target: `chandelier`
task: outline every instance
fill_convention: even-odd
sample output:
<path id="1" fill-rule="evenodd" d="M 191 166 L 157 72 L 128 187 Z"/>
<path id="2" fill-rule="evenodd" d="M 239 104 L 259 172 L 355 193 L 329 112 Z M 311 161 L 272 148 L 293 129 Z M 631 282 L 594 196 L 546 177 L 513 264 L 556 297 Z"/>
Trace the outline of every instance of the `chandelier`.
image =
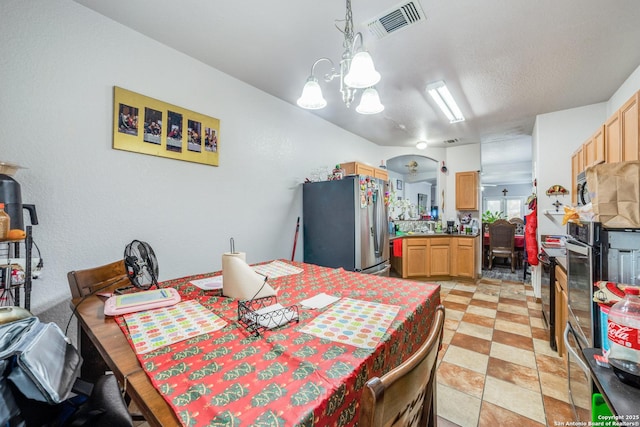
<path id="1" fill-rule="evenodd" d="M 320 109 L 325 107 L 327 103 L 322 94 L 322 90 L 314 73 L 316 65 L 325 61 L 331 64 L 331 71 L 324 75 L 324 81 L 330 82 L 338 77 L 340 81 L 340 90 L 343 101 L 349 109 L 354 100 L 357 89 L 364 89 L 361 98 L 360 103 L 356 108 L 357 112 L 363 114 L 374 114 L 383 111 L 384 107 L 380 101 L 378 93 L 374 86 L 381 78 L 380 74 L 376 71 L 370 54 L 363 49 L 362 33 L 353 33 L 353 22 L 351 6 L 351 0 L 346 0 L 345 30 L 340 30 L 344 36 L 343 45 L 345 49 L 339 64 L 339 70 L 337 70 L 333 61 L 325 57 L 316 60 L 312 66 L 311 73 L 306 82 L 301 95 L 297 102 L 300 107 L 307 109 Z M 359 46 L 355 46 L 359 40 Z"/>
<path id="2" fill-rule="evenodd" d="M 415 160 L 411 160 L 407 165 L 405 165 L 408 169 L 409 174 L 414 175 L 417 173 L 418 164 Z"/>

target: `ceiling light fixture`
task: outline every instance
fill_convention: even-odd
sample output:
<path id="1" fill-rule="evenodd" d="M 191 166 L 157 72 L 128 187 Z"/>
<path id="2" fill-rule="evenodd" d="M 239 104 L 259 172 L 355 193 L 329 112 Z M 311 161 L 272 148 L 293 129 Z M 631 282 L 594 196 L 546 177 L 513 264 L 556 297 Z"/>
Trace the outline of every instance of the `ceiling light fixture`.
<path id="1" fill-rule="evenodd" d="M 335 67 L 334 62 L 325 57 L 316 60 L 312 66 L 311 73 L 306 82 L 301 95 L 297 102 L 300 107 L 307 109 L 320 109 L 325 107 L 327 103 L 322 94 L 322 90 L 314 73 L 317 65 L 321 62 L 326 61 L 330 63 L 332 67 L 329 73 L 324 75 L 324 81 L 329 82 L 336 78 L 340 78 L 340 90 L 343 101 L 348 108 L 354 100 L 357 89 L 365 89 L 362 94 L 360 103 L 356 108 L 357 112 L 363 114 L 374 114 L 383 111 L 384 107 L 380 101 L 379 95 L 374 86 L 380 81 L 381 76 L 375 69 L 372 58 L 368 52 L 363 49 L 362 33 L 353 33 L 353 22 L 351 6 L 351 0 L 346 0 L 345 30 L 340 30 L 344 36 L 343 45 L 345 49 L 341 59 L 339 73 Z M 359 39 L 359 45 L 356 49 L 356 43 Z"/>
<path id="2" fill-rule="evenodd" d="M 439 107 L 447 117 L 451 123 L 454 123 L 464 121 L 465 119 L 456 103 L 444 82 L 445 81 L 440 81 L 429 84 L 426 88 L 427 91 L 431 96 Z"/>
<path id="3" fill-rule="evenodd" d="M 426 141 L 418 141 L 420 142 L 416 143 L 416 148 L 420 150 L 422 150 L 426 149 L 428 145 Z"/>
<path id="4" fill-rule="evenodd" d="M 411 160 L 407 165 L 405 165 L 408 169 L 409 174 L 411 174 L 413 175 L 417 173 L 418 164 L 415 160 Z"/>

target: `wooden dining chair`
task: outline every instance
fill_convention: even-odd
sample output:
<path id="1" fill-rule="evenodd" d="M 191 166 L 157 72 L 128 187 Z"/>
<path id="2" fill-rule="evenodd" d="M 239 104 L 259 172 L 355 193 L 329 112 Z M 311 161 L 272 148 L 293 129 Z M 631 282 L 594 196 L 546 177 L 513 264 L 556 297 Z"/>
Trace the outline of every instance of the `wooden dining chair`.
<path id="1" fill-rule="evenodd" d="M 435 426 L 437 422 L 436 399 L 436 365 L 438 351 L 441 347 L 445 314 L 445 309 L 443 305 L 439 305 L 436 309 L 432 324 L 426 340 L 415 353 L 404 362 L 381 377 L 371 378 L 365 385 L 362 396 L 359 421 L 358 426 L 363 427 L 396 426 Z"/>
<path id="2" fill-rule="evenodd" d="M 131 286 L 131 282 L 127 274 L 124 259 L 99 266 L 81 270 L 68 271 L 67 277 L 70 290 L 73 299 L 82 298 L 89 296 L 96 292 L 112 292 L 117 289 Z M 86 335 L 85 331 L 78 324 L 78 342 L 83 360 L 81 375 L 83 379 L 100 384 L 101 379 L 109 368 L 95 346 L 86 344 L 92 342 Z M 124 419 L 131 419 L 137 421 L 145 420 L 139 413 L 129 413 L 128 410 L 119 414 Z M 131 402 L 127 395 L 125 401 L 127 407 Z M 122 393 L 116 386 L 116 393 Z M 107 396 L 110 401 L 113 396 Z M 81 300 L 75 304 L 82 304 Z M 107 395 L 103 392 L 99 396 Z"/>
<path id="3" fill-rule="evenodd" d="M 105 265 L 87 269 L 68 272 L 67 276 L 72 298 L 77 298 L 86 296 L 99 291 L 109 292 L 121 287 L 125 287 L 132 284 L 128 278 L 124 260 L 119 260 Z"/>
<path id="4" fill-rule="evenodd" d="M 493 269 L 493 260 L 496 258 L 501 258 L 510 259 L 511 263 L 511 269 L 512 273 L 515 272 L 515 262 L 516 258 L 515 249 L 515 225 L 510 223 L 507 220 L 501 219 L 490 224 L 489 229 L 489 269 Z"/>

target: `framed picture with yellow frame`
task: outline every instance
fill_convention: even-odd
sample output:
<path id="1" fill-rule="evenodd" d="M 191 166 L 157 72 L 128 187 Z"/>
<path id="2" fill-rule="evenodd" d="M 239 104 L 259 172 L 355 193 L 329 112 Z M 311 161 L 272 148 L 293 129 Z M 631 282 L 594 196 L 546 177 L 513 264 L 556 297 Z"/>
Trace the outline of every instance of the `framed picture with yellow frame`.
<path id="1" fill-rule="evenodd" d="M 116 86 L 114 90 L 113 133 L 113 148 L 128 151 L 192 162 L 215 166 L 219 165 L 220 120 L 154 99 Z"/>

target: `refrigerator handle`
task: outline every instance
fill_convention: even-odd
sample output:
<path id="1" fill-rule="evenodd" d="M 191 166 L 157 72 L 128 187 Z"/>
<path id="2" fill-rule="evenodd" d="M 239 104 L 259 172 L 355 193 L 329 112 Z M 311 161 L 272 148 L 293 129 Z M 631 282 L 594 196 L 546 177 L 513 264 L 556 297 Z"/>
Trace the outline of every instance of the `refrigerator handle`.
<path id="1" fill-rule="evenodd" d="M 378 194 L 379 190 L 375 188 L 373 196 L 373 224 L 371 232 L 372 232 L 372 236 L 374 243 L 374 253 L 376 257 L 381 257 L 380 242 L 381 236 L 379 232 L 379 219 L 378 217 L 380 213 L 378 206 L 378 198 L 379 200 Z"/>

